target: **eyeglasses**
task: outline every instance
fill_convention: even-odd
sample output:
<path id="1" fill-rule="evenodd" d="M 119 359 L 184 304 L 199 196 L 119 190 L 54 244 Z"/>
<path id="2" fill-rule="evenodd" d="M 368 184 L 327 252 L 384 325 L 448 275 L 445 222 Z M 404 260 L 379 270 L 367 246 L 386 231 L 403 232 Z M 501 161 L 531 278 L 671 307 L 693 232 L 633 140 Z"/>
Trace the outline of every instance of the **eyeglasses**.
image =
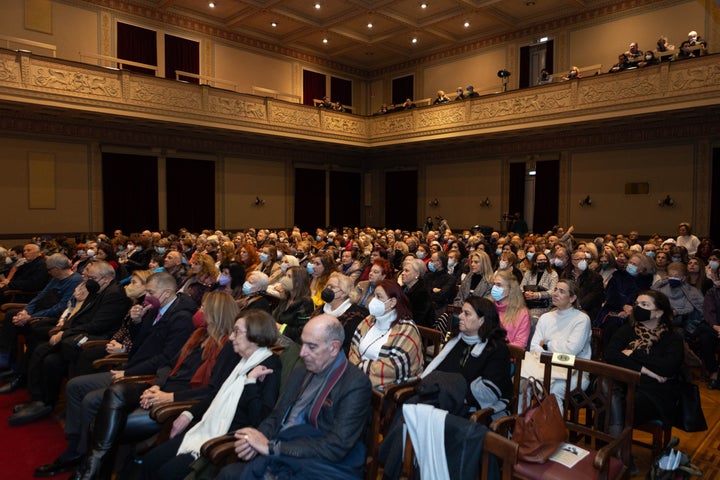
<path id="1" fill-rule="evenodd" d="M 234 327 L 233 329 L 233 333 L 235 336 L 246 335 L 247 333 L 247 329 L 242 329 L 239 327 Z"/>

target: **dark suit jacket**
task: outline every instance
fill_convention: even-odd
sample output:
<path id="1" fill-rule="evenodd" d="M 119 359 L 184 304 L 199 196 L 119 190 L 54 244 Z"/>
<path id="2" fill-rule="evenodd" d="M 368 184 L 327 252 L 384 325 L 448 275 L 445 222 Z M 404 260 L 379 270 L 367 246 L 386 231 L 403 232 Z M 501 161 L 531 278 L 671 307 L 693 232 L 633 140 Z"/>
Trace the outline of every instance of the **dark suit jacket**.
<path id="1" fill-rule="evenodd" d="M 33 260 L 25 263 L 18 268 L 6 288 L 10 290 L 32 291 L 33 292 L 42 290 L 48 282 L 50 278 L 46 266 L 45 259 L 41 256 Z"/>
<path id="2" fill-rule="evenodd" d="M 154 326 L 157 312 L 152 310 L 145 314 L 140 324 L 132 324 L 130 329 L 133 345 L 129 353 L 129 361 L 125 368 L 125 375 L 133 375 L 154 374 L 157 369 L 175 357 L 194 330 L 192 317 L 197 309 L 195 302 L 186 295 L 178 294 L 176 299 L 170 307 Z"/>
<path id="3" fill-rule="evenodd" d="M 119 328 L 123 319 L 129 308 L 131 303 L 124 291 L 116 282 L 112 281 L 104 290 L 86 299 L 79 311 L 69 318 L 62 329 L 64 339 L 70 338 L 82 334 L 86 335 L 92 339 L 109 339 Z"/>
<path id="4" fill-rule="evenodd" d="M 365 429 L 370 411 L 371 389 L 370 379 L 352 364 L 348 364 L 342 376 L 330 392 L 318 416 L 318 429 L 323 435 L 316 438 L 307 438 L 280 441 L 280 453 L 291 457 L 320 459 L 329 462 L 340 463 L 358 442 L 362 442 Z M 257 429 L 269 439 L 276 438 L 286 413 L 298 397 L 307 371 L 303 365 L 293 371 L 284 392 L 270 416 L 261 423 Z"/>
<path id="5" fill-rule="evenodd" d="M 419 278 L 415 284 L 405 293 L 410 301 L 413 315 L 413 319 L 416 324 L 432 328 L 435 318 L 435 312 L 432 303 L 431 295 L 423 278 Z"/>

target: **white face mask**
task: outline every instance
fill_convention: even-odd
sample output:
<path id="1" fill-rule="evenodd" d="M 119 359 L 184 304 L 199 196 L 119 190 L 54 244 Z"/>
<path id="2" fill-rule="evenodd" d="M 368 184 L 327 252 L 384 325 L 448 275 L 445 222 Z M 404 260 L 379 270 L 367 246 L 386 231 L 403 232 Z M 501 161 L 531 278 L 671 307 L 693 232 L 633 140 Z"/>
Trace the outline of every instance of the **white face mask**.
<path id="1" fill-rule="evenodd" d="M 580 271 L 584 271 L 586 270 L 588 265 L 586 260 L 580 260 L 577 265 L 577 267 Z"/>
<path id="2" fill-rule="evenodd" d="M 368 305 L 368 310 L 371 315 L 378 317 L 384 315 L 385 311 L 385 302 L 382 301 L 375 297 L 370 302 Z"/>
<path id="3" fill-rule="evenodd" d="M 502 259 L 499 263 L 499 269 L 503 270 L 508 268 L 508 262 L 503 260 Z"/>

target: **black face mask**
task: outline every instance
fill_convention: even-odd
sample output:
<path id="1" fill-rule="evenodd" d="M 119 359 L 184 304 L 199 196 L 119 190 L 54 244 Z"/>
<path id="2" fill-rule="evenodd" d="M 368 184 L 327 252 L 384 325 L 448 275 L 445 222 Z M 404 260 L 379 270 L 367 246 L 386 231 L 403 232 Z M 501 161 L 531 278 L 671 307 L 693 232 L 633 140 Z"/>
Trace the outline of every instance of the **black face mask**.
<path id="1" fill-rule="evenodd" d="M 643 322 L 650 320 L 651 311 L 636 305 L 633 309 L 633 317 L 636 321 Z"/>
<path id="2" fill-rule="evenodd" d="M 321 298 L 324 302 L 328 303 L 332 302 L 335 298 L 335 295 L 333 290 L 329 288 L 325 288 L 321 293 Z"/>
<path id="3" fill-rule="evenodd" d="M 547 262 L 543 262 L 541 263 L 537 263 L 536 266 L 538 270 L 545 270 L 547 267 L 548 263 Z"/>
<path id="4" fill-rule="evenodd" d="M 99 291 L 100 287 L 99 283 L 96 280 L 92 279 L 88 279 L 85 284 L 85 287 L 90 295 L 94 295 Z"/>

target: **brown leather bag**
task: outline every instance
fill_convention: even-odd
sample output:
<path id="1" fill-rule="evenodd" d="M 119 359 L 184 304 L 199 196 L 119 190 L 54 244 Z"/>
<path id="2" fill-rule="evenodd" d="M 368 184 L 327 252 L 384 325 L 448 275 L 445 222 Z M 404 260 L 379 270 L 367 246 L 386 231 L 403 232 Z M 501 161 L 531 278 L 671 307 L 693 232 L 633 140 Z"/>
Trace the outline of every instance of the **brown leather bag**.
<path id="1" fill-rule="evenodd" d="M 523 412 L 518 417 L 515 423 L 513 434 L 513 440 L 519 444 L 519 460 L 534 463 L 545 463 L 551 455 L 555 453 L 566 439 L 567 434 L 564 421 L 554 394 L 549 394 L 545 389 L 542 383 L 531 376 L 528 380 L 528 388 L 524 396 Z"/>

